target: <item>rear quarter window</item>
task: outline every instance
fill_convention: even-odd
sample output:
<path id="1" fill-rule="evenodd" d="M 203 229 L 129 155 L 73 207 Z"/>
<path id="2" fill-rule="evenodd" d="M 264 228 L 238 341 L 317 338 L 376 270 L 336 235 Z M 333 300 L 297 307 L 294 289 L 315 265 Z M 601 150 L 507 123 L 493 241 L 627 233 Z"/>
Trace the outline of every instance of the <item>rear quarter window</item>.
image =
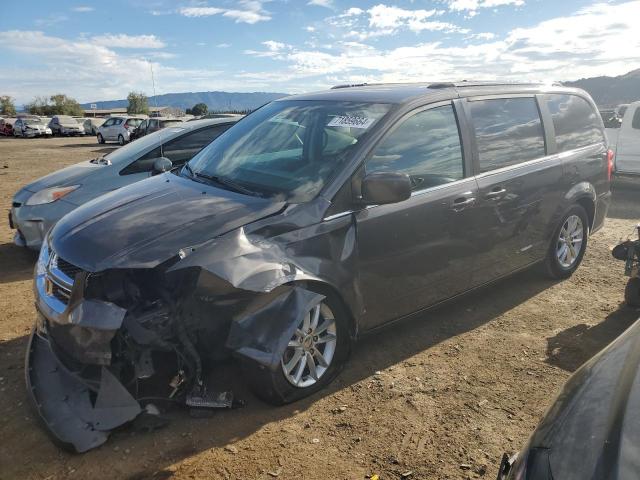
<path id="1" fill-rule="evenodd" d="M 521 97 L 517 98 L 505 98 L 470 101 L 468 104 L 477 143 L 479 167 L 481 173 L 505 167 L 514 165 L 545 156 L 545 149 L 544 132 L 536 101 L 531 97 Z"/>
<path id="2" fill-rule="evenodd" d="M 550 94 L 546 96 L 547 106 L 552 117 L 558 153 L 598 143 L 603 143 L 605 139 L 599 114 L 585 99 L 576 95 L 560 94 Z"/>
<path id="3" fill-rule="evenodd" d="M 637 107 L 635 111 L 632 122 L 632 128 L 635 129 L 639 129 L 640 131 L 640 107 Z"/>

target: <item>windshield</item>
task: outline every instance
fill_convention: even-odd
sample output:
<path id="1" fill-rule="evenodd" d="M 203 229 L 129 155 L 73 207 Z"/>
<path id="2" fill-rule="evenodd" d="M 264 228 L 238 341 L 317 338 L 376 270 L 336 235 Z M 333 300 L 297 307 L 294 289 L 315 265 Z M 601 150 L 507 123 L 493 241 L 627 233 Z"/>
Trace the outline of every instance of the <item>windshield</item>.
<path id="1" fill-rule="evenodd" d="M 367 134 L 375 123 L 389 111 L 389 105 L 368 103 L 321 101 L 292 101 L 276 101 L 258 110 L 233 127 L 194 157 L 188 164 L 195 177 L 215 179 L 241 186 L 245 190 L 263 196 L 276 197 L 296 203 L 308 201 L 316 196 L 332 176 L 340 169 L 356 146 Z"/>
<path id="2" fill-rule="evenodd" d="M 59 116 L 57 117 L 60 123 L 64 122 L 67 123 L 77 123 L 74 121 L 76 120 L 69 116 Z"/>
<path id="3" fill-rule="evenodd" d="M 43 124 L 42 120 L 39 118 L 35 119 L 25 119 L 24 122 L 27 125 L 39 125 Z"/>
<path id="4" fill-rule="evenodd" d="M 177 133 L 185 131 L 181 128 L 174 127 L 155 132 L 138 139 L 134 142 L 129 143 L 105 156 L 105 158 L 114 164 L 124 161 L 129 161 L 141 154 L 148 149 L 154 148 L 177 136 Z"/>

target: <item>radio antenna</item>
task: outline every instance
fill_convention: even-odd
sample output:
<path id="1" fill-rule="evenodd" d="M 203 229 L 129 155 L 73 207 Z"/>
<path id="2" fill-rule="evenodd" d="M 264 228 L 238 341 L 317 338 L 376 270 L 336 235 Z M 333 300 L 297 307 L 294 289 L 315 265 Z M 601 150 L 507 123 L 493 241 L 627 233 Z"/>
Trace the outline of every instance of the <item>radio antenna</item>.
<path id="1" fill-rule="evenodd" d="M 154 101 L 156 108 L 156 114 L 159 114 L 158 106 L 157 101 L 157 97 L 155 87 L 155 82 L 153 70 L 153 66 L 151 61 L 149 61 L 152 83 Z M 163 149 L 163 143 L 161 143 L 160 146 L 160 156 L 162 157 L 164 156 Z"/>

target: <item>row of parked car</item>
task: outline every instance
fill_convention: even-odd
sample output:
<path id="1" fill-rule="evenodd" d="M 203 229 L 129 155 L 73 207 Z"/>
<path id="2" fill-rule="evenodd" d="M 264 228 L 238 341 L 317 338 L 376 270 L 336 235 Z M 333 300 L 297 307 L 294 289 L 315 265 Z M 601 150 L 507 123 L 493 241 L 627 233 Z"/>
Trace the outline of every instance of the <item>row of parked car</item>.
<path id="1" fill-rule="evenodd" d="M 81 452 L 104 444 L 110 432 L 146 412 L 148 382 L 168 387 L 155 394 L 196 409 L 233 406 L 232 394 L 211 390 L 205 367 L 231 355 L 240 361 L 246 380 L 260 398 L 277 405 L 309 396 L 332 382 L 347 361 L 353 342 L 363 333 L 424 310 L 527 267 L 540 264 L 552 279 L 570 278 L 582 262 L 590 235 L 602 227 L 611 201 L 610 184 L 615 165 L 602 120 L 590 96 L 582 90 L 547 85 L 462 82 L 433 84 L 349 86 L 276 100 L 242 119 L 199 120 L 159 130 L 107 155 L 55 172 L 24 187 L 14 197 L 10 217 L 16 243 L 40 250 L 34 281 L 37 318 L 27 353 L 27 390 L 45 426 L 60 445 Z M 625 475 L 608 476 L 627 446 L 631 465 L 635 460 L 635 436 L 626 444 L 622 420 L 628 395 L 639 390 L 634 379 L 640 351 L 633 335 L 619 342 L 619 353 L 600 357 L 609 368 L 598 395 L 583 394 L 602 367 L 584 369 L 518 459 L 504 459 L 500 476 L 512 479 L 590 478 L 633 478 Z M 121 121 L 100 128 L 125 127 L 130 118 Z M 628 349 L 634 362 L 620 361 Z M 582 404 L 566 398 L 578 394 Z"/>
<path id="2" fill-rule="evenodd" d="M 96 136 L 98 143 L 113 141 L 123 145 L 131 141 L 166 127 L 183 123 L 183 119 L 175 118 L 156 117 L 152 118 L 132 116 L 114 116 L 107 118 L 89 118 L 60 115 L 50 117 L 43 117 L 32 115 L 23 115 L 13 118 L 0 118 L 0 135 L 30 138 L 38 137 L 90 135 Z"/>

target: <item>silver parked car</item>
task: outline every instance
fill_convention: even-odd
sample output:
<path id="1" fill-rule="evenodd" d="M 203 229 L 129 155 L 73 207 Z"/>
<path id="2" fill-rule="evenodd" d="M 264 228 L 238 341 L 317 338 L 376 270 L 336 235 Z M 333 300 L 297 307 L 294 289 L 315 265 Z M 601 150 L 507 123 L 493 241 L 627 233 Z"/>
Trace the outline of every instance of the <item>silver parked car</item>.
<path id="1" fill-rule="evenodd" d="M 49 124 L 49 127 L 52 131 L 53 135 L 63 135 L 67 136 L 72 135 L 84 135 L 84 129 L 82 125 L 78 124 L 75 118 L 65 115 L 57 115 L 53 116 Z"/>
<path id="2" fill-rule="evenodd" d="M 113 116 L 109 118 L 98 128 L 97 139 L 98 143 L 103 144 L 108 141 L 117 141 L 119 145 L 123 145 L 127 143 L 131 140 L 130 135 L 143 121 L 145 119 L 141 117 L 130 117 L 125 115 L 123 116 Z"/>
<path id="3" fill-rule="evenodd" d="M 40 117 L 34 116 L 27 117 L 19 117 L 14 124 L 13 135 L 17 137 L 27 137 L 50 136 L 52 135 L 52 131 L 48 126 Z"/>
<path id="4" fill-rule="evenodd" d="M 164 171 L 183 164 L 209 143 L 233 125 L 238 119 L 227 118 L 186 123 L 158 131 L 112 152 L 105 156 L 73 165 L 43 177 L 25 186 L 15 194 L 9 217 L 10 227 L 17 230 L 14 236 L 14 244 L 36 250 L 40 248 L 45 234 L 60 218 L 76 208 L 103 194 L 149 177 L 160 170 Z"/>

